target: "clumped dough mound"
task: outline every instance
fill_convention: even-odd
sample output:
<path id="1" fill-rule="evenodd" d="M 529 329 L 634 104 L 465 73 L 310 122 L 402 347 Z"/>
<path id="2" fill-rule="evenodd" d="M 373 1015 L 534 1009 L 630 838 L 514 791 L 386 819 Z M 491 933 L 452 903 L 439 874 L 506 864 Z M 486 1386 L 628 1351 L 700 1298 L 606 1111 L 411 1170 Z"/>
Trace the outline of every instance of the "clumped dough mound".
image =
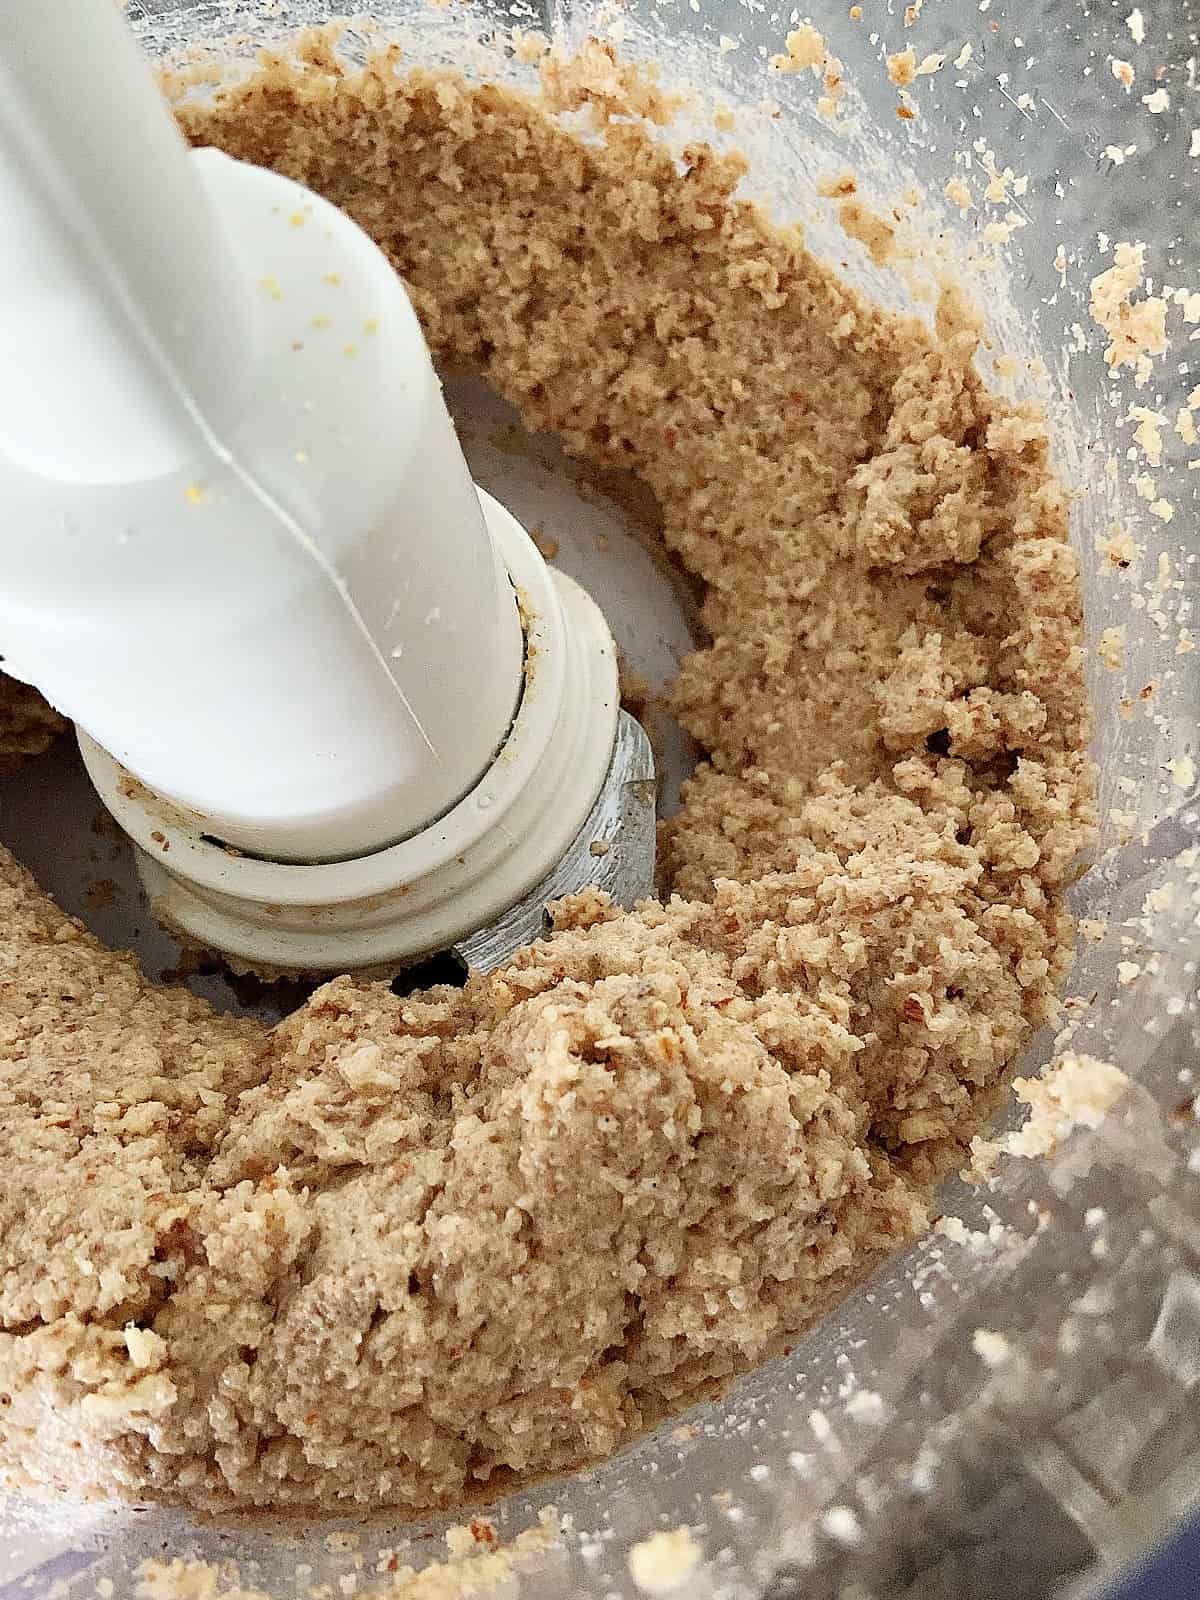
<path id="1" fill-rule="evenodd" d="M 665 542 L 703 583 L 711 645 L 684 664 L 675 704 L 707 753 L 663 842 L 667 898 L 627 916 L 585 894 L 560 908 L 558 931 L 497 974 L 400 1000 L 384 985 L 337 979 L 272 1033 L 153 984 L 59 913 L 11 860 L 0 869 L 4 1117 L 0 1300 L 0 1468 L 8 1481 L 177 1499 L 201 1507 L 432 1506 L 592 1459 L 780 1347 L 924 1224 L 933 1183 L 967 1152 L 1030 1029 L 1050 1015 L 1071 946 L 1061 887 L 1091 818 L 1077 576 L 1040 422 L 990 395 L 975 374 L 976 322 L 948 290 L 933 331 L 868 304 L 734 193 L 743 163 L 695 144 L 679 169 L 643 119 L 668 116 L 669 100 L 592 45 L 577 62 L 546 61 L 541 100 L 399 66 L 394 53 L 349 74 L 320 35 L 209 105 L 180 108 L 188 134 L 304 180 L 363 222 L 402 271 L 434 347 L 477 368 L 538 427 L 599 467 L 631 469 L 659 499 Z M 558 108 L 589 108 L 604 140 L 586 142 L 554 120 Z"/>
<path id="2" fill-rule="evenodd" d="M 43 753 L 66 725 L 63 719 L 29 686 L 0 674 L 0 773 L 23 757 Z"/>

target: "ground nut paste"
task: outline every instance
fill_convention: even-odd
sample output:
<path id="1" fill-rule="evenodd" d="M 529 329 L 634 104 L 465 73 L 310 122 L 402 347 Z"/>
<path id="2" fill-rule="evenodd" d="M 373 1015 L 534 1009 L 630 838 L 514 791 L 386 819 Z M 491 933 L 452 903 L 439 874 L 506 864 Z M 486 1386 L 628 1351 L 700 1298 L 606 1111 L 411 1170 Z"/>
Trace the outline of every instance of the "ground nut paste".
<path id="1" fill-rule="evenodd" d="M 783 1346 L 925 1223 L 933 1190 L 996 1103 L 1015 1053 L 1052 1010 L 1072 942 L 1062 887 L 1091 819 L 1078 584 L 1063 487 L 1049 469 L 1043 423 L 988 392 L 974 370 L 978 323 L 949 289 L 933 329 L 872 306 L 733 192 L 742 163 L 696 144 L 679 169 L 650 126 L 668 101 L 593 45 L 578 62 L 544 61 L 542 99 L 416 70 L 386 55 L 355 76 L 318 37 L 210 105 L 180 110 L 189 135 L 303 180 L 362 222 L 402 272 L 436 354 L 471 367 L 582 459 L 635 474 L 659 502 L 664 543 L 702 584 L 710 645 L 684 664 L 674 706 L 706 753 L 663 840 L 664 899 L 622 915 L 588 894 L 562 906 L 557 932 L 499 972 L 402 1000 L 382 984 L 336 979 L 272 1032 L 145 979 L 132 956 L 104 949 L 0 853 L 0 1171 L 0 1470 L 7 1481 L 226 1507 L 434 1506 L 592 1460 Z M 2 744 L 27 754 L 53 727 L 31 696 L 6 690 Z M 553 113 L 590 106 L 602 143 L 563 130 Z"/>

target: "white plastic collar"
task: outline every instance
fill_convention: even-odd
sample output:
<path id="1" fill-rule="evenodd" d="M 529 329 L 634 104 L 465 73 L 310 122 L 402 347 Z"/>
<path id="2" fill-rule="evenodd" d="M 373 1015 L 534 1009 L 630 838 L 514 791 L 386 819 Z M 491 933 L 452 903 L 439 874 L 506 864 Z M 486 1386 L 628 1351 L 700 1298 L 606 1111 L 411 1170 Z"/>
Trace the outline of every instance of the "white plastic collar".
<path id="1" fill-rule="evenodd" d="M 103 749 L 81 733 L 79 743 L 90 776 L 106 806 L 135 843 L 140 871 L 156 916 L 191 942 L 256 971 L 293 974 L 392 969 L 442 949 L 493 920 L 545 876 L 574 838 L 598 794 L 610 761 L 619 706 L 615 648 L 602 613 L 574 582 L 548 569 L 523 529 L 499 503 L 481 491 L 488 527 L 517 589 L 526 621 L 526 678 L 513 726 L 493 765 L 476 787 L 436 824 L 390 848 L 344 862 L 301 865 L 260 860 L 231 852 L 207 836 L 203 819 L 166 805 L 134 781 Z"/>

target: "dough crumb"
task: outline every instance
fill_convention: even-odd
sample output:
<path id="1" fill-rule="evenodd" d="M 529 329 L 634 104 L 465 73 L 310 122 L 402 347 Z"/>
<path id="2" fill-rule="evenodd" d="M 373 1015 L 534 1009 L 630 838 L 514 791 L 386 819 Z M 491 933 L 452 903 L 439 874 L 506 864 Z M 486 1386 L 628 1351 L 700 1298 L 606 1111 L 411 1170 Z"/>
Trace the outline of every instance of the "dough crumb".
<path id="1" fill-rule="evenodd" d="M 1090 285 L 1089 311 L 1094 321 L 1108 334 L 1110 342 L 1104 358 L 1108 366 L 1116 371 L 1125 365 L 1137 366 L 1141 360 L 1162 353 L 1166 347 L 1166 301 L 1158 297 L 1148 297 L 1135 302 L 1133 297 L 1142 284 L 1145 247 L 1142 243 L 1123 242 L 1115 246 L 1113 266 L 1093 278 Z"/>
<path id="2" fill-rule="evenodd" d="M 824 198 L 847 198 L 857 193 L 857 178 L 852 169 L 845 169 L 835 176 L 819 179 L 816 186 L 818 195 Z"/>
<path id="3" fill-rule="evenodd" d="M 1103 665 L 1110 671 L 1119 671 L 1124 664 L 1125 624 L 1120 624 L 1104 629 L 1100 636 L 1096 652 Z"/>
<path id="4" fill-rule="evenodd" d="M 960 215 L 964 216 L 974 205 L 970 190 L 964 181 L 953 177 L 945 185 L 944 192 L 947 198 L 958 207 Z"/>
<path id="5" fill-rule="evenodd" d="M 703 1554 L 688 1527 L 682 1526 L 673 1530 L 658 1532 L 633 1546 L 629 1553 L 628 1568 L 635 1584 L 645 1594 L 655 1596 L 672 1594 L 681 1589 L 694 1574 Z"/>
<path id="6" fill-rule="evenodd" d="M 863 245 L 874 264 L 885 265 L 894 253 L 896 233 L 895 227 L 885 221 L 857 200 L 845 200 L 838 208 L 839 223 L 847 235 Z"/>
<path id="7" fill-rule="evenodd" d="M 0 673 L 0 770 L 17 759 L 42 754 L 67 727 L 67 721 L 53 710 L 34 688 Z"/>
<path id="8" fill-rule="evenodd" d="M 857 1514 L 852 1508 L 841 1505 L 835 1505 L 824 1512 L 821 1518 L 822 1529 L 837 1543 L 849 1547 L 861 1543 L 863 1536 L 862 1524 Z"/>
<path id="9" fill-rule="evenodd" d="M 1161 465 L 1163 442 L 1161 428 L 1166 425 L 1167 417 L 1146 407 L 1134 405 L 1130 407 L 1126 420 L 1138 423 L 1133 436 L 1136 443 L 1153 467 Z"/>
<path id="10" fill-rule="evenodd" d="M 785 41 L 786 54 L 771 57 L 771 66 L 781 73 L 794 73 L 808 69 L 819 75 L 824 67 L 828 56 L 823 36 L 810 24 L 806 23 L 788 34 Z"/>
<path id="11" fill-rule="evenodd" d="M 913 46 L 908 46 L 904 50 L 887 56 L 886 61 L 887 72 L 890 79 L 897 87 L 907 87 L 913 83 L 917 75 L 917 59 Z"/>
<path id="12" fill-rule="evenodd" d="M 1003 1365 L 1011 1358 L 1012 1350 L 1008 1338 L 1002 1333 L 978 1327 L 972 1335 L 972 1347 L 975 1352 L 987 1366 L 994 1369 Z"/>
<path id="13" fill-rule="evenodd" d="M 1053 1155 L 1061 1141 L 1077 1127 L 1097 1128 L 1129 1083 L 1126 1074 L 1113 1064 L 1085 1054 L 1063 1053 L 1037 1079 L 1017 1078 L 1013 1086 L 1016 1097 L 1030 1106 L 1030 1115 L 1020 1129 L 993 1140 L 977 1137 L 971 1141 L 972 1171 L 975 1176 L 987 1177 L 1002 1154 L 1030 1158 Z"/>

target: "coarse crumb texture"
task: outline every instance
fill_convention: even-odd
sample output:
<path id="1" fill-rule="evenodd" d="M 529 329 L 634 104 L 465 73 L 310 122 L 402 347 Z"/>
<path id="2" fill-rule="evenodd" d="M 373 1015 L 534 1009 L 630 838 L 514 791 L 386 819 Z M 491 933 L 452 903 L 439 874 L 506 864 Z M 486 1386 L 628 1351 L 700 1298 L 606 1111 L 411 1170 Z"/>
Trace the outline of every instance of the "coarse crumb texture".
<path id="1" fill-rule="evenodd" d="M 0 771 L 21 757 L 43 753 L 66 726 L 64 719 L 49 706 L 32 687 L 0 674 Z"/>
<path id="2" fill-rule="evenodd" d="M 1063 488 L 1049 469 L 1042 422 L 988 393 L 974 371 L 978 323 L 949 288 L 933 328 L 874 308 L 734 193 L 744 163 L 695 143 L 677 165 L 650 124 L 670 116 L 670 99 L 595 44 L 574 61 L 543 60 L 541 98 L 405 67 L 394 51 L 344 71 L 326 32 L 209 103 L 179 107 L 187 134 L 305 181 L 361 221 L 402 271 L 435 351 L 476 368 L 538 428 L 601 469 L 629 469 L 657 496 L 666 545 L 703 584 L 711 644 L 683 665 L 674 704 L 707 753 L 663 839 L 664 900 L 623 915 L 588 893 L 562 905 L 555 934 L 492 975 L 400 1000 L 384 985 L 338 978 L 275 1030 L 217 1016 L 185 992 L 157 987 L 59 913 L 16 864 L 2 860 L 3 1226 L 0 1230 L 0 1469 L 7 1481 L 231 1508 L 432 1507 L 592 1460 L 781 1347 L 926 1223 L 932 1186 L 964 1153 L 1002 1091 L 1014 1052 L 1052 1009 L 1072 939 L 1061 888 L 1090 822 L 1079 597 Z M 591 135 L 565 129 L 557 112 L 591 110 Z"/>

